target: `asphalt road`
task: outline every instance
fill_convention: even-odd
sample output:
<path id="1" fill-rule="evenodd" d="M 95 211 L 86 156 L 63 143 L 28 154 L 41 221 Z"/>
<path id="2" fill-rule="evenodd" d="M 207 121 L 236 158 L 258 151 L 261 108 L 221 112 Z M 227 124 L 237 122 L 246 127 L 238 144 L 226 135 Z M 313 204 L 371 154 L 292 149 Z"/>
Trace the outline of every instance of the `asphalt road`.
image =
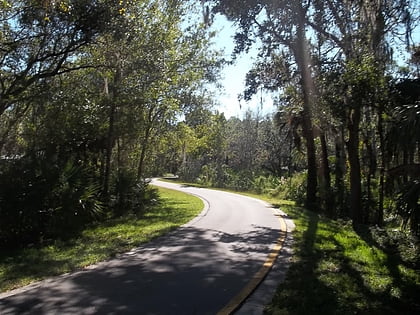
<path id="1" fill-rule="evenodd" d="M 0 294 L 0 314 L 200 314 L 216 314 L 244 287 L 261 267 L 281 234 L 279 221 L 268 204 L 258 200 L 230 193 L 190 187 L 181 187 L 173 183 L 154 182 L 154 184 L 187 192 L 198 196 L 205 200 L 206 206 L 202 213 L 192 221 L 173 232 L 152 241 L 116 258 L 96 265 L 85 270 L 43 281 L 18 290 Z"/>

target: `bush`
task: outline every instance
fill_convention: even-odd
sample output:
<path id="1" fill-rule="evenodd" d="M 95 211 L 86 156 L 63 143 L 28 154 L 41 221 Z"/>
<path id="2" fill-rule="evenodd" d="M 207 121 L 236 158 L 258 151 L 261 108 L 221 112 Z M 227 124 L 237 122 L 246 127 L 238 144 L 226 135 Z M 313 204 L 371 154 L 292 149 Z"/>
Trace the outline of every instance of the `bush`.
<path id="1" fill-rule="evenodd" d="M 417 269 L 420 268 L 420 243 L 418 238 L 412 234 L 403 230 L 394 228 L 381 228 L 377 226 L 369 227 L 369 233 L 372 238 L 379 247 L 384 250 L 392 254 L 396 254 L 404 263 L 408 264 L 412 267 Z"/>
<path id="2" fill-rule="evenodd" d="M 73 233 L 89 223 L 95 220 L 101 215 L 103 206 L 99 199 L 99 187 L 89 169 L 77 165 L 71 160 L 67 161 L 62 167 L 46 159 L 42 156 L 28 157 L 3 163 L 0 167 L 0 246 L 16 246 L 39 242 L 44 239 L 65 237 Z"/>
<path id="3" fill-rule="evenodd" d="M 283 178 L 283 177 L 279 180 L 279 184 L 270 194 L 281 199 L 290 200 L 295 201 L 297 205 L 303 205 L 305 200 L 306 192 L 306 188 L 307 174 L 305 171 L 300 173 L 296 173 L 291 177 L 287 178 Z"/>
<path id="4" fill-rule="evenodd" d="M 266 194 L 270 194 L 279 186 L 281 182 L 279 178 L 271 175 L 269 176 L 258 176 L 254 181 L 253 189 L 256 193 L 260 194 L 262 193 Z"/>
<path id="5" fill-rule="evenodd" d="M 403 225 L 404 229 L 405 228 L 409 227 L 412 233 L 418 236 L 420 235 L 420 202 L 419 204 L 420 196 L 420 180 L 412 180 L 403 186 L 398 196 L 396 205 L 397 209 L 397 213 L 401 216 Z"/>
<path id="6" fill-rule="evenodd" d="M 66 237 L 70 236 L 75 232 L 81 229 L 87 224 L 96 220 L 100 219 L 104 211 L 104 205 L 100 199 L 101 186 L 94 178 L 89 169 L 76 165 L 70 160 L 58 175 L 58 177 L 51 190 L 47 194 L 44 202 L 44 206 L 47 210 L 50 220 L 49 234 L 53 236 Z"/>
<path id="7" fill-rule="evenodd" d="M 228 168 L 226 168 L 225 173 L 226 181 L 225 183 L 225 187 L 228 188 L 238 191 L 248 191 L 252 190 L 254 186 L 253 175 L 252 173 L 248 171 L 244 171 L 236 172 Z"/>
<path id="8" fill-rule="evenodd" d="M 211 187 L 218 187 L 220 188 L 229 187 L 229 171 L 227 165 L 220 165 L 216 163 L 209 163 L 201 167 L 201 171 L 196 181 L 199 184 Z"/>
<path id="9" fill-rule="evenodd" d="M 114 180 L 111 208 L 114 210 L 112 215 L 116 217 L 131 213 L 138 215 L 144 211 L 145 207 L 158 198 L 158 194 L 156 189 L 150 187 L 147 180 L 143 179 L 141 180 L 137 180 L 135 174 L 127 170 L 121 170 Z"/>

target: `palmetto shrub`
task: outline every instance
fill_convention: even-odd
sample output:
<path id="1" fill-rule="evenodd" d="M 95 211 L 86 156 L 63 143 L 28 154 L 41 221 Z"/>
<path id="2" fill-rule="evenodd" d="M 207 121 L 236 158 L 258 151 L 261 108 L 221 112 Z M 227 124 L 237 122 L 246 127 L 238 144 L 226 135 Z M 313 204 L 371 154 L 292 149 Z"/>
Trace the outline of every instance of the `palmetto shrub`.
<path id="1" fill-rule="evenodd" d="M 103 208 L 99 195 L 100 187 L 88 168 L 78 165 L 71 160 L 61 166 L 51 162 L 43 156 L 39 155 L 34 157 L 26 157 L 0 164 L 0 246 L 21 246 L 31 243 L 37 243 L 46 239 L 67 237 L 101 216 Z"/>

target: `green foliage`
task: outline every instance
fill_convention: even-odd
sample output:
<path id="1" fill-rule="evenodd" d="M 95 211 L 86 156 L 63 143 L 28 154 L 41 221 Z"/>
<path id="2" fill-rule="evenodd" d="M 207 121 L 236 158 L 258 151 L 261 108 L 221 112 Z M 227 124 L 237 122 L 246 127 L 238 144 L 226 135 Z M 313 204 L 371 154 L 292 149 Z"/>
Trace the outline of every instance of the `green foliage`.
<path id="1" fill-rule="evenodd" d="M 1 194 L 0 203 L 0 215 L 2 219 L 0 223 L 0 246 L 20 246 L 30 243 L 36 243 L 54 237 L 67 237 L 87 224 L 99 218 L 103 210 L 103 205 L 99 198 L 100 187 L 95 182 L 90 170 L 76 164 L 71 160 L 67 161 L 65 165 L 61 166 L 52 162 L 39 155 L 36 159 L 26 158 L 6 162 L 7 165 L 3 165 L 0 175 Z"/>
<path id="2" fill-rule="evenodd" d="M 285 200 L 290 200 L 295 202 L 299 205 L 303 204 L 305 200 L 306 184 L 306 180 L 307 174 L 304 172 L 296 173 L 290 177 L 279 177 L 271 175 L 257 175 L 250 171 L 235 171 L 224 164 L 220 169 L 216 165 L 212 164 L 203 166 L 202 171 L 195 182 L 201 185 L 209 187 L 224 188 L 230 189 L 241 192 L 252 192 L 260 194 L 267 194 L 271 196 Z"/>
<path id="3" fill-rule="evenodd" d="M 397 256 L 405 265 L 411 268 L 419 269 L 420 265 L 420 245 L 418 237 L 415 236 L 409 232 L 400 228 L 382 228 L 376 226 L 363 229 L 364 235 L 374 240 L 378 247 L 391 255 Z"/>
<path id="4" fill-rule="evenodd" d="M 281 181 L 278 177 L 270 175 L 268 176 L 262 176 L 262 175 L 257 177 L 254 181 L 254 185 L 253 189 L 256 193 L 261 194 L 270 194 L 280 185 Z"/>
<path id="5" fill-rule="evenodd" d="M 210 102 L 203 89 L 204 83 L 215 80 L 220 63 L 219 54 L 210 47 L 211 33 L 197 20 L 184 17 L 197 7 L 181 1 L 108 1 L 68 0 L 62 1 L 2 1 L 0 13 L 0 75 L 0 246 L 23 246 L 29 243 L 41 243 L 51 238 L 66 238 L 77 233 L 88 224 L 109 217 L 116 217 L 130 213 L 141 215 L 150 201 L 156 199 L 154 190 L 149 188 L 144 178 L 153 172 L 164 171 L 174 156 L 166 156 L 159 167 L 153 167 L 161 161 L 154 159 L 171 144 L 158 145 L 184 109 L 205 106 L 199 102 Z M 212 134 L 208 128 L 203 136 L 203 152 L 210 142 L 214 155 L 219 153 L 217 144 L 223 135 L 220 131 Z M 182 148 L 188 133 L 187 129 L 184 134 L 180 131 L 173 139 L 178 139 L 177 148 Z M 219 115 L 219 125 L 223 125 L 223 115 Z"/>
<path id="6" fill-rule="evenodd" d="M 267 176 L 261 175 L 257 176 L 252 172 L 244 170 L 242 171 L 235 171 L 226 165 L 219 167 L 213 164 L 202 166 L 202 170 L 196 182 L 201 185 L 209 187 L 224 188 L 242 192 L 250 191 L 258 193 L 266 193 L 271 192 L 279 186 L 280 180 L 276 177 L 271 175 Z"/>
<path id="7" fill-rule="evenodd" d="M 199 184 L 211 187 L 219 187 L 220 183 L 224 184 L 220 177 L 219 172 L 218 165 L 212 164 L 207 164 L 207 165 L 202 166 L 200 175 L 197 180 L 198 184 Z"/>
<path id="8" fill-rule="evenodd" d="M 116 1 L 103 0 L 103 1 L 70 0 L 66 1 L 3 1 L 1 5 L 7 9 L 0 11 L 0 44 L 2 48 L 0 62 L 1 79 L 0 92 L 0 116 L 8 109 L 20 106 L 16 101 L 27 99 L 26 91 L 32 86 L 46 79 L 70 71 L 79 69 L 79 65 L 72 62 L 80 55 L 82 49 L 94 41 L 98 34 L 109 31 L 108 27 L 118 24 L 120 15 L 116 8 Z"/>
<path id="9" fill-rule="evenodd" d="M 119 216 L 131 213 L 138 216 L 142 214 L 145 209 L 157 200 L 157 190 L 149 186 L 147 180 L 137 180 L 135 174 L 126 170 L 120 170 L 115 179 L 113 190 L 111 194 L 114 200 L 111 204 L 112 216 Z"/>
<path id="10" fill-rule="evenodd" d="M 83 228 L 86 224 L 98 219 L 103 215 L 104 205 L 100 200 L 100 193 L 101 187 L 94 179 L 88 170 L 80 166 L 75 165 L 70 159 L 59 173 L 58 177 L 52 186 L 52 189 L 48 193 L 43 203 L 43 207 L 48 209 L 48 214 L 51 220 L 46 228 L 46 237 L 69 237 L 73 232 Z"/>
<path id="11" fill-rule="evenodd" d="M 351 314 L 355 313 L 372 314 L 390 313 L 395 314 L 405 313 L 414 314 L 420 310 L 417 300 L 420 286 L 420 279 L 417 268 L 419 249 L 418 244 L 414 243 L 407 244 L 411 251 L 416 251 L 416 255 L 411 254 L 411 258 L 402 260 L 399 254 L 394 251 L 392 247 L 384 246 L 384 239 L 391 240 L 378 230 L 368 230 L 363 227 L 356 233 L 347 222 L 330 220 L 303 209 L 282 204 L 281 208 L 294 220 L 296 227 L 294 234 L 294 249 L 295 255 L 284 283 L 280 285 L 273 300 L 266 309 L 266 314 L 308 314 L 313 313 L 336 314 Z M 401 235 L 394 239 L 395 245 L 401 240 L 406 240 L 406 236 Z"/>
<path id="12" fill-rule="evenodd" d="M 414 233 L 419 236 L 420 234 L 420 180 L 412 180 L 405 184 L 402 188 L 397 198 L 396 206 L 397 212 L 401 217 L 402 219 L 403 226 L 407 228 L 408 227 Z"/>
<path id="13" fill-rule="evenodd" d="M 236 172 L 230 169 L 226 169 L 226 182 L 224 183 L 224 187 L 236 190 L 237 191 L 250 191 L 254 189 L 253 173 L 250 171 L 243 170 L 243 171 Z"/>
<path id="14" fill-rule="evenodd" d="M 291 200 L 295 201 L 299 205 L 303 205 L 305 200 L 306 184 L 306 172 L 297 173 L 288 178 L 282 177 L 279 182 L 276 188 L 272 190 L 269 194 L 274 197 L 277 197 L 284 200 Z"/>

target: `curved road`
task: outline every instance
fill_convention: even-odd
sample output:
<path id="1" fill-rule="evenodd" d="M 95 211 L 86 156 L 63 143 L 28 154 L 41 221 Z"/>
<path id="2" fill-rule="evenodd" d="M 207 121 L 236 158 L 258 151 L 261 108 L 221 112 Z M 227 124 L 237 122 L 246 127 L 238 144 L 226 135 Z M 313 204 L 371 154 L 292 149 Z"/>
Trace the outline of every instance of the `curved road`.
<path id="1" fill-rule="evenodd" d="M 199 196 L 207 202 L 205 208 L 199 216 L 177 230 L 139 247 L 114 259 L 98 264 L 86 270 L 46 280 L 24 288 L 0 294 L 0 314 L 159 314 L 215 314 L 230 302 L 247 284 L 261 268 L 282 233 L 279 218 L 275 216 L 269 205 L 256 199 L 225 192 L 189 187 L 154 180 L 153 184 L 179 190 Z"/>

